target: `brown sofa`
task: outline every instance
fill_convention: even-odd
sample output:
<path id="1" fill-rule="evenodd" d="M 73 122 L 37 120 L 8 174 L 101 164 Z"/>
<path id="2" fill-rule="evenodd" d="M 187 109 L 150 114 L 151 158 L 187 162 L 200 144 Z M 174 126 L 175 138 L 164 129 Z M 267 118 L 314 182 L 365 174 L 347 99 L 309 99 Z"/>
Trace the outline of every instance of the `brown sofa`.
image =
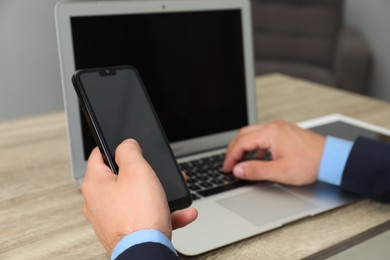
<path id="1" fill-rule="evenodd" d="M 368 92 L 372 60 L 371 53 L 366 43 L 358 31 L 351 28 L 343 28 L 343 0 L 252 0 L 252 11 L 256 74 L 260 75 L 274 72 L 278 72 L 306 79 L 347 90 L 365 94 Z"/>

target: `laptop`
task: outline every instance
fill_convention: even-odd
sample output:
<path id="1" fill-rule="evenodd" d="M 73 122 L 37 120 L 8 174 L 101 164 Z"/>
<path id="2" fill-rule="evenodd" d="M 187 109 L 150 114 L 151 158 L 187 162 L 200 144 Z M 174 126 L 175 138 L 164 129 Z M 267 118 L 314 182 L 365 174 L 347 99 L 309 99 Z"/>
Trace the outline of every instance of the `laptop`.
<path id="1" fill-rule="evenodd" d="M 266 182 L 244 183 L 227 174 L 222 175 L 209 167 L 218 168 L 227 145 L 239 128 L 257 122 L 255 91 L 250 2 L 246 0 L 190 0 L 144 1 L 71 1 L 58 3 L 55 10 L 56 24 L 65 110 L 67 118 L 72 175 L 76 182 L 81 183 L 85 172 L 87 159 L 95 144 L 82 115 L 71 81 L 72 74 L 78 69 L 108 66 L 131 65 L 138 69 L 177 159 L 190 177 L 189 184 L 194 197 L 193 206 L 199 210 L 199 218 L 188 227 L 175 231 L 172 240 L 176 250 L 185 255 L 197 255 L 235 242 L 281 226 L 292 221 L 323 212 L 356 200 L 355 196 L 341 191 L 336 187 L 319 182 L 308 187 L 294 188 Z M 302 125 L 308 127 L 314 125 L 310 122 Z"/>

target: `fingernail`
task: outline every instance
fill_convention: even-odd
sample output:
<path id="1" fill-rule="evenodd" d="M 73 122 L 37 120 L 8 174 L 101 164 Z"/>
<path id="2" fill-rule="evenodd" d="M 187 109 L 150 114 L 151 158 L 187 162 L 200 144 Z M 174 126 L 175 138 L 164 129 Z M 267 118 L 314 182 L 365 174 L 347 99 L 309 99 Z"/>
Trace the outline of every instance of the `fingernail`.
<path id="1" fill-rule="evenodd" d="M 134 139 L 130 138 L 124 141 L 130 141 L 135 143 L 138 144 L 138 142 Z"/>
<path id="2" fill-rule="evenodd" d="M 235 166 L 233 170 L 233 174 L 237 177 L 242 178 L 240 177 L 244 177 L 245 173 L 244 171 L 244 167 L 242 165 L 239 165 Z"/>

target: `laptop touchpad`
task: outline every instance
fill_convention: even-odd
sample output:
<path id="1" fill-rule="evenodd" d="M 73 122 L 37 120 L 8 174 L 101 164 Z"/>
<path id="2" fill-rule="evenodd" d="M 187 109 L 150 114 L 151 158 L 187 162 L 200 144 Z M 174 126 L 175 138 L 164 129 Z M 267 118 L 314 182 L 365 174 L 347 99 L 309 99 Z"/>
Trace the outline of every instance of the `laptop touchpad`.
<path id="1" fill-rule="evenodd" d="M 300 197 L 278 185 L 271 185 L 267 187 L 259 187 L 259 189 L 247 192 L 217 201 L 217 203 L 239 215 L 256 225 L 260 226 L 269 223 L 284 219 L 295 215 L 300 214 L 315 208 L 319 206 Z"/>

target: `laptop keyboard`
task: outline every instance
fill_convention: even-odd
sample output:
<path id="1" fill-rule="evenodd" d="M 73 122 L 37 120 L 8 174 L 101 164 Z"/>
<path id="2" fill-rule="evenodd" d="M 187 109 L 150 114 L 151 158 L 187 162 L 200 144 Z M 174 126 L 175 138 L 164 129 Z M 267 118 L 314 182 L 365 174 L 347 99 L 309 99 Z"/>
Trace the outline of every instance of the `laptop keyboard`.
<path id="1" fill-rule="evenodd" d="M 194 160 L 182 163 L 179 164 L 181 168 L 188 175 L 187 184 L 191 192 L 193 199 L 194 200 L 209 196 L 215 194 L 242 186 L 247 185 L 252 182 L 237 179 L 231 174 L 222 172 L 222 167 L 224 160 L 224 154 L 219 154 L 212 156 Z"/>

